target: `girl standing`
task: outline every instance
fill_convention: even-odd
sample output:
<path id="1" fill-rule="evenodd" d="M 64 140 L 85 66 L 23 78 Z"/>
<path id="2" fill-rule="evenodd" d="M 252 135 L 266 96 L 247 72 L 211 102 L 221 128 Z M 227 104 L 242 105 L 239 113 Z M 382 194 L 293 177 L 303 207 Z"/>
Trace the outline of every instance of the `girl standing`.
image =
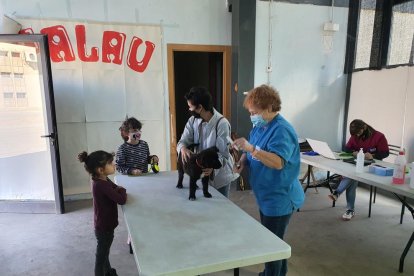
<path id="1" fill-rule="evenodd" d="M 94 213 L 94 222 L 95 234 L 97 241 L 95 268 L 95 276 L 116 276 L 117 274 L 115 269 L 111 267 L 109 260 L 110 249 L 114 236 L 114 230 L 118 224 L 118 215 L 117 204 L 124 205 L 127 199 L 126 189 L 113 183 L 107 176 L 115 173 L 115 166 L 113 162 L 113 154 L 103 151 L 96 151 L 88 155 L 85 151 L 78 154 L 78 160 L 83 163 L 87 172 L 91 175 L 91 182 L 93 199 Z"/>

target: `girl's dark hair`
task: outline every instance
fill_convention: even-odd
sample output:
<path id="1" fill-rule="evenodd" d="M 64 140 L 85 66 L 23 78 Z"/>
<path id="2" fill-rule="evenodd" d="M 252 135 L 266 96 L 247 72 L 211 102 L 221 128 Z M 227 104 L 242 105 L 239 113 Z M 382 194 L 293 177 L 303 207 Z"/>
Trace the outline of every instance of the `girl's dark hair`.
<path id="1" fill-rule="evenodd" d="M 136 129 L 141 130 L 142 126 L 142 123 L 135 118 L 133 117 L 129 117 L 131 118 L 126 119 L 121 126 L 121 128 L 126 129 L 124 130 L 128 131 L 132 129 Z"/>
<path id="2" fill-rule="evenodd" d="M 88 155 L 89 154 L 85 151 L 84 151 L 78 154 L 78 159 L 81 163 L 85 163 L 84 166 L 86 171 L 94 177 L 96 177 L 97 176 L 96 171 L 98 168 L 103 168 L 108 164 L 112 163 L 112 162 L 114 158 L 114 154 L 100 150 L 98 151 L 92 152 L 92 153 Z"/>
<path id="3" fill-rule="evenodd" d="M 375 129 L 366 123 L 362 120 L 358 119 L 354 119 L 350 124 L 350 134 L 354 136 L 355 135 L 357 135 L 362 129 L 363 131 L 363 132 L 359 137 L 360 139 L 365 140 L 370 137 L 374 133 Z"/>
<path id="4" fill-rule="evenodd" d="M 213 112 L 213 102 L 212 97 L 207 88 L 200 86 L 196 86 L 198 87 L 192 87 L 189 92 L 185 95 L 185 99 L 190 102 L 195 106 L 201 105 L 207 111 Z"/>

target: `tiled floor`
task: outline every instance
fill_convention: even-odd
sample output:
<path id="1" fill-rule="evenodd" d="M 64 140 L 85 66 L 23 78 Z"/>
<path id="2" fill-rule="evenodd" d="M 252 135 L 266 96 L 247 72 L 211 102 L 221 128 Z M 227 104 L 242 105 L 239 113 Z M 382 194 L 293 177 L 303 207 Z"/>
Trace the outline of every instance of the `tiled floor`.
<path id="1" fill-rule="evenodd" d="M 378 195 L 377 202 L 373 207 L 373 216 L 368 219 L 368 192 L 360 187 L 357 194 L 357 216 L 349 222 L 344 222 L 339 218 L 345 210 L 345 198 L 341 196 L 335 208 L 331 207 L 327 189 L 319 188 L 318 193 L 313 189 L 308 190 L 305 204 L 301 211 L 293 215 L 287 231 L 286 240 L 292 247 L 292 256 L 289 260 L 289 275 L 414 275 L 414 247 L 407 254 L 404 274 L 398 273 L 399 257 L 414 228 L 414 222 L 410 215 L 406 214 L 404 224 L 399 225 L 400 204 L 395 200 Z M 93 275 L 95 240 L 92 228 L 92 209 L 90 200 L 66 203 L 67 213 L 63 215 L 39 214 L 16 214 L 0 213 L 0 276 L 19 275 Z M 120 226 L 116 229 L 115 238 L 111 251 L 111 264 L 117 269 L 119 276 L 137 275 L 137 269 L 133 257 L 129 254 L 126 242 L 127 234 L 124 223 L 120 214 Z M 251 191 L 237 191 L 233 189 L 230 199 L 255 218 L 258 218 L 257 207 Z M 256 275 L 262 269 L 262 265 L 240 268 L 240 275 Z M 209 275 L 232 275 L 232 271 L 223 271 Z"/>

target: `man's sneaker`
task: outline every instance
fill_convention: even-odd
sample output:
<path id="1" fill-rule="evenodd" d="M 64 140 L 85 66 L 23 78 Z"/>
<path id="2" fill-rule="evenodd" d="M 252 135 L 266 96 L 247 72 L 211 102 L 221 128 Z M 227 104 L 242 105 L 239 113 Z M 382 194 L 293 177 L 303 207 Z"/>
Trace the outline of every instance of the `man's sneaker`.
<path id="1" fill-rule="evenodd" d="M 336 192 L 337 191 L 333 192 L 333 193 L 329 195 L 329 197 L 332 201 L 336 201 L 337 200 L 339 196 Z"/>
<path id="2" fill-rule="evenodd" d="M 346 221 L 348 221 L 352 219 L 352 217 L 356 216 L 355 215 L 355 211 L 353 210 L 349 210 L 351 209 L 347 210 L 342 216 L 342 219 Z"/>

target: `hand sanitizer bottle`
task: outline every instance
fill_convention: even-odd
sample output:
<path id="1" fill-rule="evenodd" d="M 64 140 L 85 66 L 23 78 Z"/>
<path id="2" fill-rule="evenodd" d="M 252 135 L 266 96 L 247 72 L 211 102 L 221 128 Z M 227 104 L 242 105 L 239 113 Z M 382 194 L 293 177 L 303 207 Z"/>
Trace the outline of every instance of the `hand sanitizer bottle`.
<path id="1" fill-rule="evenodd" d="M 356 172 L 359 173 L 363 172 L 364 170 L 364 160 L 365 156 L 362 148 L 360 148 L 360 150 L 357 155 L 356 168 Z"/>
<path id="2" fill-rule="evenodd" d="M 393 175 L 392 183 L 395 184 L 404 184 L 405 179 L 406 161 L 404 151 L 400 151 L 394 162 L 395 165 Z"/>
<path id="3" fill-rule="evenodd" d="M 410 178 L 410 188 L 414 189 L 414 162 L 411 163 Z"/>

